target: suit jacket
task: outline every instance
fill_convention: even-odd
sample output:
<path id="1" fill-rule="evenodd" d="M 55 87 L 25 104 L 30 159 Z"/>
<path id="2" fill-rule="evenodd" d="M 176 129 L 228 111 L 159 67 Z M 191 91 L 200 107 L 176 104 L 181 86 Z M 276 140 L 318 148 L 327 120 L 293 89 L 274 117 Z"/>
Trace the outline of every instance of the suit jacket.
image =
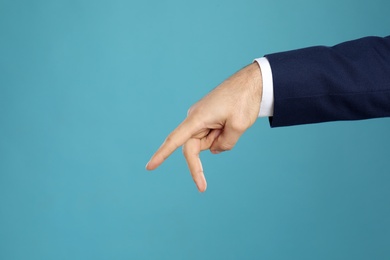
<path id="1" fill-rule="evenodd" d="M 318 46 L 285 52 L 266 55 L 270 63 L 272 70 L 274 89 L 274 114 L 270 121 L 272 127 L 342 120 L 355 120 L 390 116 L 390 36 L 384 38 L 378 37 L 368 37 L 339 44 L 332 47 Z"/>

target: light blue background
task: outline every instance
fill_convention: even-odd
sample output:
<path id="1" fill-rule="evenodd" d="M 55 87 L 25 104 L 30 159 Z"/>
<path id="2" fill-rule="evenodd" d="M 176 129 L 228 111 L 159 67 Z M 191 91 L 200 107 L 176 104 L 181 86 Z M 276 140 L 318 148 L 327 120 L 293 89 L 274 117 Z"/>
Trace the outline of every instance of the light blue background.
<path id="1" fill-rule="evenodd" d="M 184 118 L 189 107 L 229 75 L 264 54 L 314 45 L 330 45 L 368 35 L 390 35 L 390 2 L 386 0 L 349 1 L 270 1 L 251 0 L 235 1 L 200 0 L 196 1 L 122 1 L 118 0 L 102 1 L 34 1 L 0 0 L 0 259 L 301 259 L 390 259 L 390 174 L 389 145 L 390 119 L 381 119 L 353 122 L 344 122 L 271 129 L 266 119 L 261 119 L 245 133 L 234 150 L 217 156 L 205 151 L 202 156 L 209 186 L 205 194 L 198 194 L 179 150 L 156 172 L 145 172 L 144 165 L 169 132 Z"/>

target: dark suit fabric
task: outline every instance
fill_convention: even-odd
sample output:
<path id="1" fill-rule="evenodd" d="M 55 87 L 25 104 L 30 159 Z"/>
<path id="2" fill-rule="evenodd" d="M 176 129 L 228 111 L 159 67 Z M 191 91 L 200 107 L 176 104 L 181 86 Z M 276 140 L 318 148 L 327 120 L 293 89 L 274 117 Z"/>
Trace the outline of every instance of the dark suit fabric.
<path id="1" fill-rule="evenodd" d="M 352 41 L 342 43 L 332 47 L 319 46 L 272 54 L 266 56 L 270 63 L 273 77 L 274 93 L 274 115 L 270 119 L 271 127 L 285 126 L 343 120 L 355 120 L 390 116 L 390 36 L 386 37 L 367 37 Z"/>

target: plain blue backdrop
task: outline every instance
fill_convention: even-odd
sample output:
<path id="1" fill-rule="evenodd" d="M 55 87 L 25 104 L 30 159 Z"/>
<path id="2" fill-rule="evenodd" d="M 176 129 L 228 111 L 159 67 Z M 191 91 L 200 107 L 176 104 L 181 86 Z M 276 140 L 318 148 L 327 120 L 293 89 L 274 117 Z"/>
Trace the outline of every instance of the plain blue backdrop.
<path id="1" fill-rule="evenodd" d="M 149 158 L 165 137 L 186 115 L 186 109 L 232 73 L 264 54 L 315 45 L 330 45 L 368 35 L 386 36 L 390 34 L 390 2 L 386 0 L 270 1 L 254 0 L 232 1 L 203 0 L 193 1 L 166 0 L 154 1 L 0 0 L 0 259 L 327 259 L 390 259 L 390 172 L 389 145 L 390 119 L 331 123 L 271 129 L 266 119 L 260 119 L 242 137 L 234 150 L 220 155 L 203 152 L 202 157 L 209 185 L 206 194 L 197 192 L 180 151 L 176 152 L 156 172 L 146 172 L 144 167 Z"/>

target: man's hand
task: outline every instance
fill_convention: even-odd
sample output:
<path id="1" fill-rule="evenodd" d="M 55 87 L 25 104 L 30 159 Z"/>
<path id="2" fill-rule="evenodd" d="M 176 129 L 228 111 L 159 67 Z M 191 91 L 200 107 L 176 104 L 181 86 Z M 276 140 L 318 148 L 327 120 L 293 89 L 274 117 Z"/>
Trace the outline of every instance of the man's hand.
<path id="1" fill-rule="evenodd" d="M 152 157 L 146 166 L 146 170 L 154 170 L 179 147 L 183 145 L 183 152 L 193 179 L 196 184 L 199 191 L 204 192 L 207 186 L 199 156 L 201 151 L 208 149 L 215 154 L 232 149 L 240 137 L 256 120 L 259 113 L 260 105 L 262 94 L 262 80 L 260 68 L 256 63 L 252 63 L 236 73 L 229 78 L 204 97 L 190 108 L 186 119 L 167 137 L 165 141 Z"/>

